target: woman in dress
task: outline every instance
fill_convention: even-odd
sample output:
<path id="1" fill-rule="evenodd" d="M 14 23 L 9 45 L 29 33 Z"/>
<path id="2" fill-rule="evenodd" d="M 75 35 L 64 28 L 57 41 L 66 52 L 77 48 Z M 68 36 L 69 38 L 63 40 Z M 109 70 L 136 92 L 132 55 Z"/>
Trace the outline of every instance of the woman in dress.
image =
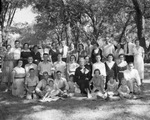
<path id="1" fill-rule="evenodd" d="M 52 61 L 53 63 L 57 61 L 58 52 L 56 50 L 56 43 L 54 41 L 52 44 L 51 50 L 50 48 L 49 54 L 51 55 Z"/>
<path id="2" fill-rule="evenodd" d="M 113 60 L 114 56 L 111 54 L 110 53 L 107 57 L 108 60 L 105 62 L 106 72 L 106 78 L 105 89 L 107 89 L 107 84 L 109 80 L 111 77 L 115 79 L 117 78 L 117 65 Z"/>
<path id="3" fill-rule="evenodd" d="M 23 65 L 23 61 L 21 60 L 22 59 L 18 60 L 17 66 L 13 69 L 12 76 L 12 82 L 13 80 L 12 89 L 12 95 L 22 98 L 24 97 L 24 93 L 25 87 L 24 89 L 25 75 L 26 75 L 25 70 L 22 66 Z"/>
<path id="4" fill-rule="evenodd" d="M 13 53 L 11 51 L 11 45 L 7 45 L 7 50 L 4 56 L 2 68 L 2 82 L 6 83 L 7 88 L 6 88 L 5 92 L 8 92 L 6 91 L 10 90 L 11 82 L 12 84 L 11 78 L 11 74 L 14 66 L 13 63 Z"/>
<path id="5" fill-rule="evenodd" d="M 28 57 L 31 56 L 31 52 L 29 48 L 29 44 L 28 43 L 24 43 L 23 48 L 21 52 L 21 57 L 23 61 L 23 67 L 25 67 L 25 66 L 28 62 Z"/>
<path id="6" fill-rule="evenodd" d="M 100 55 L 102 59 L 102 51 L 99 47 L 99 44 L 98 43 L 94 43 L 93 45 L 93 49 L 91 55 L 91 60 L 93 64 L 96 63 L 96 56 L 99 55 Z"/>
<path id="7" fill-rule="evenodd" d="M 83 44 L 79 44 L 78 57 L 78 61 L 80 57 L 84 57 L 88 55 L 87 54 L 85 50 L 84 49 L 84 45 Z"/>
<path id="8" fill-rule="evenodd" d="M 127 62 L 125 60 L 125 55 L 124 54 L 120 54 L 119 57 L 119 63 L 117 65 L 117 77 L 119 84 L 118 88 L 119 86 L 120 88 L 122 78 L 124 78 L 123 71 L 125 71 L 127 68 Z"/>
<path id="9" fill-rule="evenodd" d="M 76 57 L 73 55 L 70 56 L 70 61 L 67 65 L 67 72 L 68 78 L 70 75 L 74 75 L 75 73 L 76 68 L 80 67 L 78 66 L 80 65 L 76 63 Z"/>
<path id="10" fill-rule="evenodd" d="M 136 40 L 135 43 L 136 45 L 133 50 L 134 58 L 134 68 L 138 70 L 140 77 L 141 81 L 141 83 L 144 78 L 144 51 L 143 47 L 140 46 L 139 40 Z"/>

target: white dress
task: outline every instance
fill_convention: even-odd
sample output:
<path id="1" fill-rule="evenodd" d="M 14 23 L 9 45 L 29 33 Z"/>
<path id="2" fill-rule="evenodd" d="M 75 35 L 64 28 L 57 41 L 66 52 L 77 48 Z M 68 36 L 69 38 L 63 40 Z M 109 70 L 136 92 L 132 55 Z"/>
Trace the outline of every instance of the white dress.
<path id="1" fill-rule="evenodd" d="M 137 69 L 139 73 L 140 77 L 140 79 L 144 79 L 144 62 L 142 54 L 143 56 L 144 52 L 143 46 L 142 48 L 141 46 L 137 49 L 135 46 L 133 50 L 134 56 L 134 65 L 135 69 Z"/>

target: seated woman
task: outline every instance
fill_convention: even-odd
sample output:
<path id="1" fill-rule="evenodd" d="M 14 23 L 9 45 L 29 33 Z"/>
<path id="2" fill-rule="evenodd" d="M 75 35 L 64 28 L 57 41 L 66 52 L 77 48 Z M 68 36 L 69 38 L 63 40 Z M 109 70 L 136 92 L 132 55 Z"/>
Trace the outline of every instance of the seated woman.
<path id="1" fill-rule="evenodd" d="M 74 75 L 70 75 L 69 77 L 69 81 L 68 82 L 69 88 L 68 93 L 71 98 L 72 96 L 76 95 L 81 92 L 79 88 L 78 88 L 76 83 L 74 81 Z"/>
<path id="2" fill-rule="evenodd" d="M 94 76 L 90 82 L 90 84 L 93 83 L 93 90 L 92 88 L 91 93 L 92 97 L 97 97 L 98 96 L 102 98 L 106 98 L 105 94 L 104 85 L 104 79 L 102 75 L 101 74 L 99 69 L 95 69 L 94 72 Z"/>
<path id="3" fill-rule="evenodd" d="M 111 97 L 115 95 L 117 95 L 118 83 L 119 82 L 115 82 L 117 81 L 112 77 L 110 77 L 108 82 L 107 85 L 107 90 L 106 90 L 109 96 Z"/>
<path id="4" fill-rule="evenodd" d="M 105 90 L 107 89 L 107 84 L 109 80 L 110 77 L 112 77 L 116 79 L 117 77 L 117 64 L 113 61 L 113 57 L 114 58 L 112 54 L 109 54 L 107 57 L 107 61 L 105 62 L 106 72 L 106 77 Z"/>
<path id="5" fill-rule="evenodd" d="M 121 82 L 121 86 L 119 87 L 118 91 L 120 98 L 131 98 L 131 95 L 129 94 L 130 92 L 130 90 L 128 86 L 127 87 L 127 82 L 125 78 L 122 78 Z"/>
<path id="6" fill-rule="evenodd" d="M 34 68 L 31 68 L 29 71 L 29 75 L 30 76 L 26 77 L 25 84 L 25 88 L 27 92 L 26 98 L 29 99 L 36 99 L 37 97 L 35 93 L 35 89 L 39 81 L 38 77 L 36 75 Z"/>
<path id="7" fill-rule="evenodd" d="M 24 83 L 26 72 L 25 74 L 25 70 L 26 69 L 22 68 L 23 62 L 22 60 L 18 60 L 17 62 L 17 66 L 13 69 L 12 76 L 12 83 L 13 81 L 12 86 L 12 95 L 17 96 L 21 98 L 23 98 L 25 93 Z"/>

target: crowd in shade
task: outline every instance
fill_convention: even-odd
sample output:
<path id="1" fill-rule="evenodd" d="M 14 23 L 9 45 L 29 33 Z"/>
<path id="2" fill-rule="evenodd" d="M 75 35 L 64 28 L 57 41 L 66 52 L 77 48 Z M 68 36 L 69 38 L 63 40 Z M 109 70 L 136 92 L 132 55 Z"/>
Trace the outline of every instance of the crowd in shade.
<path id="1" fill-rule="evenodd" d="M 67 46 L 65 41 L 58 42 L 57 40 L 52 43 L 50 47 L 46 47 L 44 44 L 39 50 L 39 46 L 35 45 L 30 49 L 28 43 L 24 43 L 23 47 L 20 47 L 20 41 L 15 41 L 15 48 L 11 47 L 11 45 L 7 45 L 5 53 L 3 58 L 2 69 L 2 80 L 7 86 L 5 92 L 11 92 L 14 97 L 18 97 L 26 99 L 38 99 L 41 101 L 50 101 L 68 97 L 76 97 L 80 96 L 85 97 L 88 99 L 99 99 L 97 98 L 106 99 L 132 99 L 137 95 L 141 94 L 141 88 L 142 82 L 144 78 L 144 49 L 140 45 L 138 40 L 131 42 L 132 40 L 128 38 L 127 42 L 123 44 L 119 44 L 116 46 L 111 42 L 109 38 L 106 38 L 105 44 L 101 48 L 97 42 L 91 43 L 90 39 L 83 43 L 81 39 L 76 46 L 72 43 Z"/>

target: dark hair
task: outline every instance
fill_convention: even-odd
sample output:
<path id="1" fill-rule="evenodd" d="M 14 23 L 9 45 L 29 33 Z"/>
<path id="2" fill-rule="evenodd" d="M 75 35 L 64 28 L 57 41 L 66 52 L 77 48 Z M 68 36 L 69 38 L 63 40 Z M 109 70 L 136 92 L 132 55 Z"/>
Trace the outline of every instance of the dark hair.
<path id="1" fill-rule="evenodd" d="M 128 65 L 133 64 L 134 66 L 134 63 L 133 62 L 129 62 Z"/>
<path id="2" fill-rule="evenodd" d="M 22 59 L 18 59 L 17 62 L 17 66 L 20 60 L 21 61 L 23 62 L 23 60 Z"/>
<path id="3" fill-rule="evenodd" d="M 58 74 L 59 73 L 63 73 L 60 71 L 55 72 Z"/>
<path id="4" fill-rule="evenodd" d="M 70 58 L 70 60 L 72 56 L 73 56 L 75 60 L 76 62 L 76 58 L 75 55 L 72 55 L 71 54 Z"/>
<path id="5" fill-rule="evenodd" d="M 24 49 L 25 45 L 28 45 L 29 48 L 29 43 L 24 43 L 23 46 Z"/>
<path id="6" fill-rule="evenodd" d="M 121 55 L 122 56 L 125 58 L 125 55 L 124 54 L 120 54 L 119 57 L 119 59 Z"/>
<path id="7" fill-rule="evenodd" d="M 36 70 L 34 68 L 30 68 L 29 71 Z"/>
<path id="8" fill-rule="evenodd" d="M 136 42 L 135 43 L 138 41 L 139 43 L 140 41 L 138 39 L 134 41 Z"/>
<path id="9" fill-rule="evenodd" d="M 77 46 L 79 47 L 81 45 L 84 50 L 84 45 L 81 43 Z"/>
<path id="10" fill-rule="evenodd" d="M 74 75 L 72 73 L 69 77 L 69 78 L 73 77 L 74 79 Z"/>
<path id="11" fill-rule="evenodd" d="M 95 69 L 94 72 L 95 75 L 96 71 L 98 71 L 100 75 L 101 73 L 99 69 Z"/>
<path id="12" fill-rule="evenodd" d="M 44 53 L 43 56 L 46 55 L 48 56 L 48 53 Z"/>
<path id="13" fill-rule="evenodd" d="M 113 54 L 108 54 L 107 59 L 110 55 L 111 56 L 114 58 Z"/>
<path id="14" fill-rule="evenodd" d="M 20 41 L 18 40 L 16 40 L 15 43 L 19 42 L 20 44 Z"/>
<path id="15" fill-rule="evenodd" d="M 48 72 L 46 71 L 42 73 L 44 74 L 42 75 L 47 74 L 48 76 Z"/>
<path id="16" fill-rule="evenodd" d="M 93 45 L 97 45 L 95 46 L 99 47 L 99 44 L 96 42 L 94 42 Z"/>
<path id="17" fill-rule="evenodd" d="M 34 45 L 33 48 L 34 50 L 37 46 L 38 49 L 38 46 L 36 45 Z"/>

